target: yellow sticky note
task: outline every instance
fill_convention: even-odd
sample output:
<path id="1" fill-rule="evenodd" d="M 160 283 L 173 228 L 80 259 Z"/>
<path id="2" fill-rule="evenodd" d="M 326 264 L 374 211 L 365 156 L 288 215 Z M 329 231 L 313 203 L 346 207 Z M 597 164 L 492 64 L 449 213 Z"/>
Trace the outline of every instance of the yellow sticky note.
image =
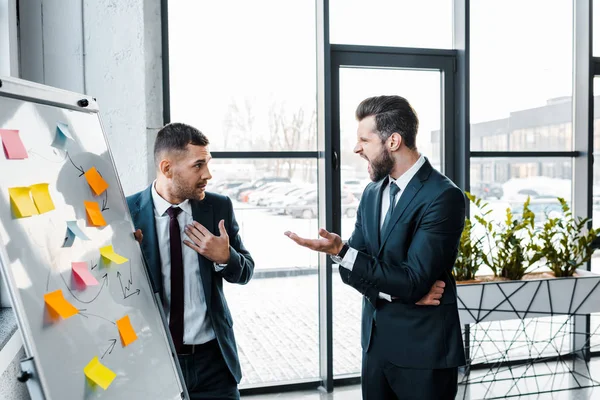
<path id="1" fill-rule="evenodd" d="M 53 316 L 60 315 L 64 320 L 74 315 L 78 314 L 78 309 L 76 308 L 64 298 L 61 289 L 48 293 L 44 295 L 44 300 L 50 311 Z"/>
<path id="2" fill-rule="evenodd" d="M 107 389 L 115 378 L 116 374 L 111 370 L 99 362 L 97 355 L 84 368 L 84 372 L 87 378 L 89 378 L 91 381 L 100 386 L 105 390 Z"/>
<path id="3" fill-rule="evenodd" d="M 118 264 L 123 264 L 123 263 L 128 261 L 128 259 L 120 255 L 115 252 L 112 245 L 110 245 L 100 248 L 100 250 L 101 256 L 109 260 Z"/>
<path id="4" fill-rule="evenodd" d="M 38 214 L 38 211 L 35 206 L 30 196 L 30 191 L 31 191 L 29 187 L 14 187 L 9 189 L 9 194 L 14 214 L 19 218 L 27 217 Z"/>
<path id="5" fill-rule="evenodd" d="M 107 225 L 104 219 L 98 203 L 94 202 L 84 201 L 85 209 L 86 207 L 86 212 L 88 219 L 88 223 L 93 226 L 97 226 L 98 227 Z"/>
<path id="6" fill-rule="evenodd" d="M 137 336 L 132 326 L 128 315 L 116 321 L 122 342 L 125 347 L 137 340 Z"/>
<path id="7" fill-rule="evenodd" d="M 107 182 L 104 180 L 95 167 L 93 167 L 85 173 L 85 177 L 90 187 L 96 196 L 98 196 L 104 192 L 109 186 Z"/>
<path id="8" fill-rule="evenodd" d="M 36 206 L 39 213 L 42 214 L 55 209 L 55 207 L 49 192 L 49 184 L 45 183 L 41 183 L 30 186 L 32 196 Z"/>

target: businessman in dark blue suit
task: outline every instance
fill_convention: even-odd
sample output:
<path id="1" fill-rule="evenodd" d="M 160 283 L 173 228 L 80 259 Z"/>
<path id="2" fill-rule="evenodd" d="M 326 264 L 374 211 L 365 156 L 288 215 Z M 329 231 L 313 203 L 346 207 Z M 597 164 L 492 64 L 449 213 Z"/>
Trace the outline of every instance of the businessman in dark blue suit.
<path id="1" fill-rule="evenodd" d="M 185 124 L 173 123 L 162 128 L 156 138 L 154 156 L 157 169 L 157 179 L 145 190 L 127 198 L 128 204 L 155 292 L 159 293 L 169 322 L 169 328 L 191 399 L 239 399 L 238 384 L 242 378 L 233 329 L 233 322 L 223 291 L 223 280 L 239 284 L 246 284 L 253 276 L 254 262 L 242 242 L 230 199 L 204 190 L 211 176 L 208 166 L 211 156 L 208 148 L 209 140 L 198 130 Z"/>
<path id="2" fill-rule="evenodd" d="M 367 160 L 371 182 L 364 191 L 358 210 L 354 232 L 346 244 L 337 234 L 320 229 L 320 239 L 304 239 L 291 232 L 285 233 L 299 244 L 329 254 L 341 266 L 339 270 L 343 281 L 363 294 L 362 331 L 363 364 L 362 373 L 363 398 L 367 400 L 405 399 L 424 400 L 454 399 L 457 392 L 458 367 L 465 364 L 465 359 L 457 306 L 456 286 L 452 272 L 465 219 L 465 198 L 462 191 L 443 175 L 434 169 L 426 158 L 416 150 L 418 119 L 410 104 L 401 96 L 379 96 L 364 100 L 357 108 L 356 115 L 358 122 L 356 153 Z M 423 306 L 414 304 L 425 295 L 436 280 L 443 281 L 446 289 L 439 306 Z"/>

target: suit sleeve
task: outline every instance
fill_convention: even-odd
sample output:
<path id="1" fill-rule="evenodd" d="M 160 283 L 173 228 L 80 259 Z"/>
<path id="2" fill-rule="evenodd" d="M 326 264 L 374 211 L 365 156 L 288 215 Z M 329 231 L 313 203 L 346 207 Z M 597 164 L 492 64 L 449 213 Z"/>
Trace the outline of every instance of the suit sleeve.
<path id="1" fill-rule="evenodd" d="M 241 238 L 239 234 L 239 226 L 235 218 L 233 207 L 231 200 L 227 197 L 228 219 L 226 222 L 226 227 L 230 242 L 230 258 L 226 267 L 219 272 L 225 280 L 231 283 L 245 284 L 249 282 L 253 274 L 254 268 L 254 261 L 249 252 L 244 246 Z"/>
<path id="2" fill-rule="evenodd" d="M 355 274 L 354 276 L 351 271 L 340 266 L 339 271 L 340 275 L 343 282 L 353 287 L 371 301 L 374 306 L 377 298 L 378 292 L 374 287 L 368 285 Z M 364 254 L 367 250 L 366 241 L 363 234 L 362 223 L 363 205 L 367 202 L 362 200 L 358 207 L 354 231 L 353 232 L 347 243 L 352 248 Z"/>
<path id="3" fill-rule="evenodd" d="M 351 281 L 362 281 L 378 292 L 385 292 L 405 303 L 414 304 L 427 294 L 434 282 L 446 271 L 450 271 L 454 264 L 457 253 L 458 245 L 464 225 L 465 215 L 465 197 L 460 189 L 452 187 L 439 195 L 429 206 L 416 230 L 409 248 L 406 260 L 398 264 L 386 263 L 361 251 L 357 256 L 353 269 L 349 273 Z"/>

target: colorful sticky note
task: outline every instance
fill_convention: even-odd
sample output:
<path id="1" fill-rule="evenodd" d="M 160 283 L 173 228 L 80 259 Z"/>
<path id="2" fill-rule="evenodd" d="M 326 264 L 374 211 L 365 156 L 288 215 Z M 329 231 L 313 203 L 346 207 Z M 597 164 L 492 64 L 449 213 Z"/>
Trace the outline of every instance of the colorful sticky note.
<path id="1" fill-rule="evenodd" d="M 112 245 L 108 245 L 101 248 L 100 249 L 101 256 L 109 260 L 118 264 L 123 264 L 123 263 L 128 261 L 128 259 L 120 255 L 115 252 Z"/>
<path id="2" fill-rule="evenodd" d="M 32 196 L 36 206 L 39 213 L 42 214 L 55 209 L 55 207 L 49 192 L 49 183 L 41 183 L 39 184 L 31 185 L 30 187 Z"/>
<path id="3" fill-rule="evenodd" d="M 67 227 L 69 231 L 70 231 L 76 236 L 82 240 L 90 240 L 79 227 L 77 224 L 77 221 L 67 221 Z"/>
<path id="4" fill-rule="evenodd" d="M 71 247 L 74 242 L 75 236 L 83 240 L 90 240 L 79 227 L 77 224 L 77 221 L 67 221 L 67 229 L 64 242 L 62 247 Z"/>
<path id="5" fill-rule="evenodd" d="M 100 195 L 109 187 L 108 183 L 104 180 L 95 167 L 93 167 L 86 172 L 85 173 L 85 177 L 90 187 L 96 196 Z"/>
<path id="6" fill-rule="evenodd" d="M 116 322 L 120 335 L 123 346 L 125 347 L 137 340 L 137 336 L 131 324 L 129 316 L 125 316 Z"/>
<path id="7" fill-rule="evenodd" d="M 90 225 L 99 227 L 107 225 L 104 219 L 98 203 L 94 202 L 84 201 L 84 205 L 85 205 L 88 222 Z"/>
<path id="8" fill-rule="evenodd" d="M 63 150 L 66 146 L 68 139 L 73 139 L 69 129 L 68 125 L 61 123 L 57 123 L 56 134 L 52 146 Z"/>
<path id="9" fill-rule="evenodd" d="M 116 374 L 111 370 L 99 362 L 97 355 L 84 368 L 84 373 L 91 381 L 100 386 L 105 390 L 107 389 L 115 378 Z"/>
<path id="10" fill-rule="evenodd" d="M 27 217 L 38 214 L 38 211 L 30 195 L 31 188 L 27 187 L 14 187 L 9 189 L 9 194 L 11 201 L 12 208 L 15 215 L 19 218 Z"/>
<path id="11" fill-rule="evenodd" d="M 1 138 L 6 156 L 9 159 L 25 159 L 29 157 L 19 135 L 19 130 L 8 130 L 0 129 L 0 138 Z"/>
<path id="12" fill-rule="evenodd" d="M 44 295 L 44 300 L 46 304 L 50 310 L 54 315 L 60 315 L 64 320 L 74 315 L 78 314 L 78 309 L 76 308 L 64 298 L 61 289 L 48 293 Z"/>
<path id="13" fill-rule="evenodd" d="M 67 228 L 63 244 L 62 246 L 63 248 L 70 247 L 73 245 L 75 237 L 76 237 L 74 233 L 69 229 Z"/>
<path id="14" fill-rule="evenodd" d="M 74 276 L 78 282 L 86 286 L 93 286 L 98 285 L 98 281 L 91 273 L 88 269 L 88 266 L 86 262 L 72 262 L 72 271 Z"/>

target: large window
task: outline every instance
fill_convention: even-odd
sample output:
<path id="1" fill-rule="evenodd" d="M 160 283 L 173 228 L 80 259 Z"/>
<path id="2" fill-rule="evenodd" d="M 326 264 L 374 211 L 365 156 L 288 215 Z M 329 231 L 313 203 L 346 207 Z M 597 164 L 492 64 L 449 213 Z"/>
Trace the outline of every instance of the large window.
<path id="1" fill-rule="evenodd" d="M 523 204 L 529 197 L 531 210 L 536 214 L 535 224 L 540 229 L 547 216 L 556 217 L 562 213 L 557 197 L 563 197 L 572 207 L 573 191 L 573 170 L 572 91 L 573 4 L 571 0 L 494 1 L 472 0 L 470 10 L 470 41 L 471 45 L 470 64 L 470 148 L 473 156 L 470 160 L 470 192 L 488 202 L 491 212 L 486 218 L 502 225 L 508 209 L 518 217 L 522 211 Z M 474 364 L 544 357 L 568 353 L 571 349 L 571 321 L 563 316 L 522 320 L 502 321 L 472 325 L 470 329 L 470 356 Z M 527 272 L 539 272 L 546 269 L 543 263 L 537 263 Z M 491 275 L 492 271 L 487 266 L 479 269 L 478 275 Z M 478 211 L 471 206 L 471 215 Z M 518 152 L 528 152 L 525 157 Z"/>
<path id="2" fill-rule="evenodd" d="M 208 190 L 229 196 L 232 200 L 242 239 L 255 261 L 255 273 L 250 283 L 244 286 L 225 284 L 225 291 L 232 314 L 243 374 L 242 387 L 283 383 L 319 378 L 319 335 L 318 254 L 297 245 L 283 234 L 287 229 L 305 237 L 315 237 L 318 231 L 316 100 L 316 48 L 315 3 L 297 0 L 288 1 L 266 0 L 255 2 L 237 0 L 226 2 L 192 1 L 169 1 L 170 97 L 171 120 L 185 122 L 198 127 L 209 137 L 214 159 L 211 163 L 212 180 Z"/>
<path id="3" fill-rule="evenodd" d="M 573 51 L 581 48 L 574 45 L 574 0 L 469 0 L 469 10 L 458 10 L 454 0 L 381 0 L 279 1 L 275 0 L 216 2 L 169 2 L 170 120 L 190 123 L 209 135 L 213 154 L 211 190 L 232 198 L 242 237 L 256 261 L 255 278 L 246 286 L 226 285 L 244 376 L 242 387 L 288 383 L 307 379 L 318 383 L 323 378 L 331 389 L 333 377 L 360 374 L 360 331 L 361 295 L 341 282 L 334 264 L 331 291 L 318 255 L 295 245 L 282 234 L 288 229 L 307 237 L 316 237 L 320 221 L 331 223 L 331 215 L 319 215 L 319 210 L 335 211 L 338 188 L 327 187 L 335 196 L 326 199 L 317 189 L 317 179 L 337 183 L 337 164 L 340 170 L 341 235 L 346 240 L 351 234 L 362 191 L 369 181 L 365 162 L 353 153 L 356 132 L 355 109 L 360 101 L 371 95 L 399 94 L 411 101 L 421 120 L 417 146 L 436 168 L 450 176 L 490 204 L 494 221 L 501 222 L 510 208 L 517 215 L 528 196 L 539 226 L 547 215 L 561 214 L 555 197 L 563 197 L 571 204 L 580 196 L 581 178 L 573 175 L 588 152 L 581 145 L 581 133 L 573 130 Z M 468 332 L 473 363 L 493 362 L 489 355 L 504 353 L 507 361 L 569 352 L 572 320 L 554 317 L 480 324 Z M 317 115 L 317 53 L 317 32 L 329 32 L 330 51 L 324 58 L 333 64 L 341 53 L 359 54 L 361 64 L 325 65 L 324 92 L 320 92 Z M 594 163 L 593 215 L 600 214 L 600 167 Z M 437 56 L 451 60 L 450 73 L 419 66 Z M 368 63 L 381 57 L 409 56 L 413 66 Z M 328 100 L 339 113 L 340 138 L 328 130 L 333 116 Z M 326 28 L 314 25 L 321 15 L 315 10 L 328 4 Z M 469 43 L 467 75 L 462 73 L 463 42 Z M 327 89 L 339 77 L 339 104 Z M 463 109 L 461 88 L 467 85 L 469 110 Z M 470 157 L 460 157 L 462 140 L 469 142 Z M 594 133 L 594 155 L 600 155 L 600 133 Z M 444 98 L 448 84 L 457 90 L 458 97 Z M 592 269 L 600 272 L 600 255 L 592 260 Z M 553 336 L 552 351 L 539 346 Z M 600 119 L 595 112 L 594 132 L 600 132 Z M 470 123 L 469 137 L 457 126 Z M 594 40 L 594 54 L 600 55 L 600 40 Z M 600 0 L 593 0 L 597 17 Z M 490 269 L 480 268 L 480 274 L 491 274 Z M 600 324 L 592 317 L 592 330 Z M 470 26 L 460 26 L 465 16 Z M 594 226 L 600 226 L 600 217 L 594 219 Z"/>
<path id="4" fill-rule="evenodd" d="M 266 0 L 255 2 L 238 0 L 225 2 L 213 1 L 169 1 L 169 32 L 171 120 L 188 122 L 203 131 L 211 138 L 211 151 L 247 151 L 316 150 L 315 104 L 316 100 L 316 71 L 315 2 L 295 0 L 286 1 Z"/>
<path id="5" fill-rule="evenodd" d="M 567 151 L 573 149 L 568 125 L 571 121 L 573 10 L 572 0 L 532 0 L 528 1 L 512 0 L 471 0 L 470 106 L 472 151 L 491 150 L 548 150 Z"/>
<path id="6" fill-rule="evenodd" d="M 359 0 L 330 0 L 330 43 L 341 44 L 404 47 L 430 48 L 447 49 L 452 48 L 453 10 L 453 0 L 373 0 L 369 1 Z"/>

